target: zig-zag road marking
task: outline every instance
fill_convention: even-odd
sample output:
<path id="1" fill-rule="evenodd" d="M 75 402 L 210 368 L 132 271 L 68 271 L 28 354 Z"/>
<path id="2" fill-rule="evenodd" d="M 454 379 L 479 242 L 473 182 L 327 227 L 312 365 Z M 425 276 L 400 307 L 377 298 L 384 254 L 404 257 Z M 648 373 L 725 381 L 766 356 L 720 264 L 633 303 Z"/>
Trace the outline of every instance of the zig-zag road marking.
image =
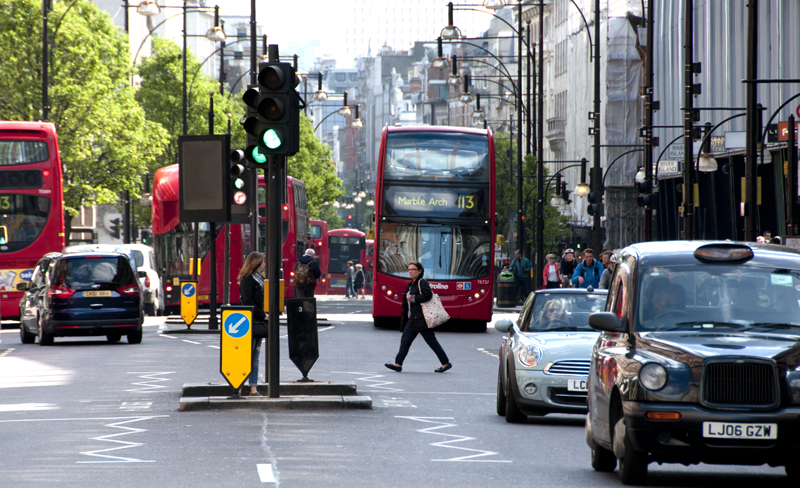
<path id="1" fill-rule="evenodd" d="M 164 385 L 152 384 L 151 383 L 165 382 L 170 380 L 167 378 L 161 378 L 157 376 L 163 375 L 174 374 L 176 372 L 129 372 L 128 374 L 142 375 L 139 377 L 149 380 L 142 382 L 132 383 L 133 385 L 145 387 L 143 388 L 131 389 L 125 390 L 128 392 L 153 392 L 166 387 Z"/>
<path id="2" fill-rule="evenodd" d="M 113 438 L 148 431 L 144 429 L 123 426 L 125 424 L 158 418 L 169 417 L 165 415 L 156 416 L 136 417 L 124 421 L 103 425 L 107 427 L 126 430 L 123 432 L 93 438 L 89 439 L 120 444 L 120 446 L 105 449 L 83 452 L 79 454 L 103 458 L 107 458 L 105 460 L 89 461 L 77 461 L 78 464 L 109 463 L 152 463 L 156 460 L 146 460 L 102 454 L 103 453 L 136 447 L 144 445 L 144 443 L 131 442 L 113 439 Z"/>
<path id="3" fill-rule="evenodd" d="M 362 380 L 366 382 L 371 382 L 364 387 L 366 388 L 376 388 L 385 391 L 405 391 L 401 389 L 388 387 L 383 385 L 395 384 L 390 381 L 377 380 L 377 378 L 384 378 L 385 375 L 372 372 L 331 372 L 331 374 L 341 374 L 366 375 L 365 376 L 354 378 L 354 380 Z"/>
<path id="4" fill-rule="evenodd" d="M 433 459 L 430 461 L 445 462 L 485 462 L 510 463 L 513 461 L 502 460 L 476 459 L 481 457 L 488 456 L 497 455 L 497 452 L 474 449 L 451 445 L 456 443 L 470 441 L 476 439 L 471 437 L 442 433 L 433 431 L 457 426 L 458 424 L 445 421 L 454 419 L 450 417 L 445 418 L 433 417 L 395 416 L 399 418 L 412 420 L 425 423 L 435 424 L 435 426 L 416 430 L 422 433 L 449 437 L 453 439 L 440 442 L 430 443 L 429 445 L 454 449 L 476 453 L 471 455 L 445 459 Z"/>

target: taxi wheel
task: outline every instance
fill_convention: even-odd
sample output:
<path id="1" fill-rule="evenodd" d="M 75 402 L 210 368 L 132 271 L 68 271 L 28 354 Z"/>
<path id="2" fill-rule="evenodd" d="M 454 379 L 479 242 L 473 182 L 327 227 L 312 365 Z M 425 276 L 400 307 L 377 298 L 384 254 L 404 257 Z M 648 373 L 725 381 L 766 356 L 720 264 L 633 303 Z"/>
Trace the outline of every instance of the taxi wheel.
<path id="1" fill-rule="evenodd" d="M 44 332 L 44 327 L 40 317 L 38 320 L 38 334 L 39 344 L 43 346 L 48 345 L 52 345 L 54 341 L 53 336 Z"/>
<path id="2" fill-rule="evenodd" d="M 508 394 L 506 398 L 505 418 L 508 423 L 524 423 L 527 421 L 527 417 L 519 408 L 516 403 L 512 389 L 511 385 L 508 385 Z"/>
<path id="3" fill-rule="evenodd" d="M 506 399 L 505 394 L 502 383 L 502 363 L 498 372 L 497 392 L 496 407 L 497 414 L 504 417 L 506 410 Z"/>
<path id="4" fill-rule="evenodd" d="M 35 335 L 28 331 L 26 326 L 24 325 L 24 321 L 21 320 L 20 325 L 20 339 L 23 344 L 33 344 L 36 339 L 36 335 Z"/>
<path id="5" fill-rule="evenodd" d="M 614 450 L 618 458 L 620 453 L 623 456 L 619 458 L 619 473 L 620 481 L 625 485 L 641 485 L 645 483 L 647 477 L 648 463 L 646 452 L 638 451 L 634 450 L 629 438 L 626 436 L 626 428 L 624 424 L 624 419 L 622 415 L 615 425 L 614 434 Z"/>
<path id="6" fill-rule="evenodd" d="M 141 330 L 127 334 L 127 340 L 129 344 L 140 344 L 142 341 L 142 335 L 143 335 Z"/>

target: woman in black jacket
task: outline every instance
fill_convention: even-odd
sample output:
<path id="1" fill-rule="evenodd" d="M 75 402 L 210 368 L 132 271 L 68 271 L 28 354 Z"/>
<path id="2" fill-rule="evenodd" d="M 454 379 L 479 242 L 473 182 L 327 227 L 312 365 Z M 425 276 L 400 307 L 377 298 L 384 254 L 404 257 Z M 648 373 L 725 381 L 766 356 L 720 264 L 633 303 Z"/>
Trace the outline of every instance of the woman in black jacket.
<path id="1" fill-rule="evenodd" d="M 267 318 L 264 309 L 264 278 L 262 274 L 266 266 L 266 259 L 263 253 L 251 252 L 247 257 L 238 275 L 238 281 L 240 292 L 240 304 L 245 305 L 250 305 L 254 307 L 252 321 L 266 322 Z M 251 372 L 248 378 L 248 382 L 250 386 L 250 396 L 262 396 L 257 389 L 259 359 L 262 341 L 262 337 L 252 336 Z M 243 388 L 240 388 L 240 396 Z"/>
<path id="2" fill-rule="evenodd" d="M 441 366 L 433 371 L 441 373 L 453 368 L 445 352 L 437 340 L 432 329 L 428 328 L 422 310 L 421 304 L 432 299 L 433 293 L 427 281 L 423 279 L 424 269 L 420 262 L 410 262 L 408 266 L 409 275 L 412 280 L 407 287 L 403 296 L 400 329 L 402 333 L 401 344 L 394 363 L 385 363 L 385 367 L 401 373 L 403 362 L 417 334 L 421 334 L 423 338 L 439 359 Z"/>

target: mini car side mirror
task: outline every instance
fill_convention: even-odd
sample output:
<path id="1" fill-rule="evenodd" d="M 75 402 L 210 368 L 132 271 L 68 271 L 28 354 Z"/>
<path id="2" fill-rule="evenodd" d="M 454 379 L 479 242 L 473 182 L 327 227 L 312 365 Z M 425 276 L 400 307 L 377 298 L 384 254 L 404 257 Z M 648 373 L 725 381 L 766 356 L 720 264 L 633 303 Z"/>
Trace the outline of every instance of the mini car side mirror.
<path id="1" fill-rule="evenodd" d="M 622 320 L 613 313 L 611 312 L 596 312 L 589 315 L 588 320 L 589 325 L 594 329 L 603 331 L 614 332 L 626 332 L 626 327 Z"/>
<path id="2" fill-rule="evenodd" d="M 141 278 L 147 278 L 147 272 L 145 271 L 140 271 L 142 270 L 138 271 L 138 277 Z"/>
<path id="3" fill-rule="evenodd" d="M 502 333 L 508 333 L 511 329 L 512 325 L 513 325 L 511 320 L 506 319 L 502 319 L 497 321 L 494 325 L 495 329 Z"/>
<path id="4" fill-rule="evenodd" d="M 18 283 L 16 287 L 17 290 L 22 291 L 26 291 L 28 288 L 28 283 L 26 282 L 22 282 L 24 283 Z"/>

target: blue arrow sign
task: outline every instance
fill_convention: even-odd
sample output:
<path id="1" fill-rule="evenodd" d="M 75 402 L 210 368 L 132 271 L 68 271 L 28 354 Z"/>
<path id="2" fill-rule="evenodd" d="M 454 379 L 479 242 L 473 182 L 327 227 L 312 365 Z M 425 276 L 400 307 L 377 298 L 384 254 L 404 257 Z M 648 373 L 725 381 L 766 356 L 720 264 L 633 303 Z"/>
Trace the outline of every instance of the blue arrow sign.
<path id="1" fill-rule="evenodd" d="M 192 283 L 187 283 L 182 286 L 182 287 L 181 291 L 183 295 L 187 297 L 191 297 L 194 296 L 195 292 L 195 287 Z"/>
<path id="2" fill-rule="evenodd" d="M 250 328 L 250 322 L 247 316 L 241 313 L 232 313 L 226 317 L 224 324 L 225 331 L 231 338 L 240 338 L 245 336 L 248 332 Z"/>

